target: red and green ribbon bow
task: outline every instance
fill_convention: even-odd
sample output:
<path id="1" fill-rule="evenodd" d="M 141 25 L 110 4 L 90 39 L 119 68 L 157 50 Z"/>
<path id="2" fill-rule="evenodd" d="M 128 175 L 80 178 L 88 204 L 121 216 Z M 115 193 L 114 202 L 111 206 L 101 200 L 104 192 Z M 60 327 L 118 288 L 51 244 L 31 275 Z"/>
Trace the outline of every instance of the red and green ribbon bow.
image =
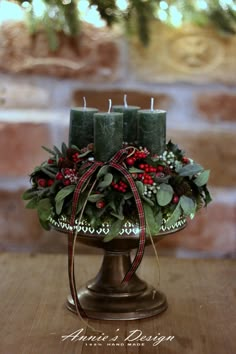
<path id="1" fill-rule="evenodd" d="M 128 282 L 136 271 L 141 262 L 144 252 L 145 246 L 146 230 L 144 210 L 138 190 L 132 176 L 122 164 L 128 153 L 127 149 L 122 149 L 115 154 L 111 159 L 111 160 L 105 163 L 97 161 L 89 162 L 83 165 L 83 169 L 87 169 L 80 178 L 77 184 L 73 195 L 71 219 L 70 220 L 70 230 L 68 234 L 68 270 L 70 289 L 77 313 L 83 317 L 87 317 L 85 312 L 80 303 L 77 295 L 77 291 L 75 279 L 74 262 L 74 252 L 77 233 L 74 229 L 76 215 L 78 202 L 85 185 L 90 180 L 97 170 L 99 168 L 104 165 L 107 165 L 119 171 L 126 179 L 130 187 L 134 197 L 138 212 L 140 233 L 139 236 L 139 243 L 138 248 L 130 269 L 129 270 L 122 281 L 122 283 Z M 81 221 L 83 210 L 80 215 L 79 221 Z"/>

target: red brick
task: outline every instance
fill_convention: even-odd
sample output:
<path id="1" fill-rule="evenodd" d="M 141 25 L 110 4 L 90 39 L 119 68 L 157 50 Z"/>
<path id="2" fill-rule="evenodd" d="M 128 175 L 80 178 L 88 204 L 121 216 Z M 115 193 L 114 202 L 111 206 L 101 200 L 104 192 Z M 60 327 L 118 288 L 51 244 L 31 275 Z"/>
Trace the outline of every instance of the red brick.
<path id="1" fill-rule="evenodd" d="M 203 93 L 196 98 L 196 105 L 200 113 L 206 118 L 210 121 L 214 122 L 221 121 L 232 121 L 232 122 L 236 121 L 236 95 L 229 94 L 223 93 L 211 94 L 207 93 Z"/>
<path id="2" fill-rule="evenodd" d="M 203 165 L 205 169 L 211 169 L 210 184 L 216 186 L 235 186 L 236 182 L 236 171 L 235 167 L 236 153 L 236 149 L 234 148 L 236 139 L 236 129 L 234 130 L 207 129 L 198 131 L 194 127 L 190 130 L 169 129 L 167 132 L 168 137 L 172 139 L 172 141 L 178 144 L 186 153 L 186 155 L 192 158 L 197 162 Z"/>
<path id="3" fill-rule="evenodd" d="M 78 106 L 82 106 L 82 99 L 84 95 L 87 100 L 89 106 L 97 107 L 100 110 L 108 110 L 108 99 L 112 99 L 113 105 L 118 105 L 123 104 L 124 100 L 124 94 L 127 94 L 128 105 L 140 106 L 142 108 L 146 108 L 150 107 L 150 101 L 151 97 L 154 97 L 156 103 L 160 109 L 165 109 L 170 108 L 173 102 L 172 98 L 165 94 L 155 94 L 146 92 L 130 90 L 92 90 L 82 89 L 84 90 L 79 89 L 74 92 L 73 97 L 73 104 Z"/>
<path id="4" fill-rule="evenodd" d="M 168 236 L 157 245 L 160 250 L 169 249 L 177 251 L 179 249 L 187 251 L 205 252 L 212 255 L 223 256 L 236 255 L 236 200 L 234 205 L 226 205 L 228 204 L 213 201 L 208 207 L 207 209 L 203 209 L 196 215 L 194 220 L 189 220 L 187 227 L 178 233 Z"/>
<path id="5" fill-rule="evenodd" d="M 42 145 L 51 146 L 50 136 L 47 125 L 38 123 L 12 123 L 0 122 L 0 158 L 1 162 L 0 167 L 0 177 L 8 177 L 25 176 L 30 174 L 35 166 L 41 163 L 47 158 L 48 154 L 41 149 Z"/>
<path id="6" fill-rule="evenodd" d="M 83 24 L 82 31 L 78 37 L 73 39 L 62 33 L 58 33 L 59 46 L 56 51 L 51 51 L 46 33 L 42 31 L 40 31 L 32 37 L 26 27 L 23 23 L 6 23 L 1 26 L 0 37 L 0 71 L 27 73 L 60 77 L 67 77 L 85 79 L 90 79 L 112 81 L 118 78 L 120 55 L 115 35 L 105 28 L 99 29 L 87 24 Z"/>

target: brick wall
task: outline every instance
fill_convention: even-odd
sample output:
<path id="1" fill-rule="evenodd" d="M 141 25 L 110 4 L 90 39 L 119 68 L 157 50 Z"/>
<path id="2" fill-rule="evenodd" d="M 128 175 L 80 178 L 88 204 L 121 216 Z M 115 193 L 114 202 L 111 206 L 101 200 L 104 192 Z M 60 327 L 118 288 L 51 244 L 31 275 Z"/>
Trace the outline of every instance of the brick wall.
<path id="1" fill-rule="evenodd" d="M 55 232 L 45 233 L 39 225 L 35 212 L 25 209 L 20 197 L 23 190 L 28 184 L 28 174 L 36 164 L 41 162 L 47 156 L 39 146 L 58 144 L 68 139 L 69 110 L 72 105 L 81 105 L 83 96 L 87 97 L 88 106 L 94 106 L 100 109 L 107 109 L 107 98 L 112 98 L 114 104 L 122 103 L 124 93 L 128 93 L 128 103 L 139 105 L 144 108 L 149 106 L 150 96 L 155 97 L 155 107 L 168 110 L 168 137 L 185 149 L 186 153 L 211 170 L 210 188 L 215 201 L 197 216 L 184 231 L 166 239 L 160 243 L 160 253 L 181 256 L 195 256 L 232 257 L 236 255 L 236 171 L 235 164 L 236 150 L 234 146 L 236 139 L 236 72 L 235 51 L 236 37 L 221 37 L 209 29 L 186 28 L 179 30 L 171 30 L 161 26 L 156 31 L 153 24 L 153 37 L 149 47 L 145 49 L 134 39 L 129 42 L 120 35 L 105 29 L 95 30 L 90 26 L 84 26 L 75 51 L 67 39 L 61 35 L 61 47 L 57 53 L 50 53 L 45 36 L 42 32 L 32 40 L 23 24 L 9 23 L 2 26 L 0 33 L 0 193 L 0 250 L 5 250 L 62 252 L 66 251 L 65 236 Z"/>

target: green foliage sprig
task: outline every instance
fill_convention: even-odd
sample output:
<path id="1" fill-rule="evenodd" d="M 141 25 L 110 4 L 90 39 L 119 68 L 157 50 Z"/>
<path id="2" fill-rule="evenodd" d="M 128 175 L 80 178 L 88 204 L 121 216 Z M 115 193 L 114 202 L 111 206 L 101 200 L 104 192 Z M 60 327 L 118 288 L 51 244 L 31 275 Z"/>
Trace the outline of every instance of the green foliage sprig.
<path id="1" fill-rule="evenodd" d="M 156 19 L 170 25 L 176 21 L 177 17 L 181 17 L 181 23 L 194 23 L 200 25 L 204 25 L 211 24 L 219 30 L 229 34 L 236 34 L 236 12 L 232 1 L 232 4 L 220 2 L 217 0 L 202 0 L 202 7 L 194 0 L 185 1 L 179 0 L 168 0 L 164 1 L 156 0 L 127 0 L 127 8 L 121 9 L 116 0 L 89 0 L 90 6 L 95 6 L 98 12 L 107 25 L 111 27 L 117 23 L 121 23 L 126 29 L 128 33 L 138 34 L 141 41 L 144 45 L 148 44 L 150 37 L 150 24 L 153 19 Z M 80 30 L 81 17 L 77 6 L 81 0 L 41 0 L 45 6 L 45 11 L 42 17 L 39 18 L 35 16 L 34 5 L 32 0 L 16 0 L 19 4 L 23 4 L 27 11 L 31 32 L 34 33 L 41 28 L 45 29 L 48 36 L 49 43 L 52 50 L 57 50 L 59 43 L 57 33 L 61 31 L 72 37 L 72 39 L 76 37 Z M 162 7 L 164 2 L 165 8 Z"/>
<path id="2" fill-rule="evenodd" d="M 135 182 L 144 208 L 146 221 L 152 234 L 157 236 L 164 219 L 167 227 L 174 225 L 181 215 L 193 218 L 198 210 L 212 200 L 207 185 L 210 171 L 185 156 L 183 151 L 169 140 L 164 153 L 160 156 L 151 156 L 145 148 L 131 147 L 126 147 L 129 154 L 124 163 Z M 71 212 L 73 193 L 79 179 L 85 171 L 85 162 L 94 162 L 93 144 L 81 150 L 76 146 L 68 147 L 63 143 L 60 150 L 55 146 L 51 149 L 43 148 L 50 154 L 50 158 L 35 169 L 30 175 L 31 187 L 23 195 L 23 199 L 28 200 L 26 207 L 36 209 L 42 226 L 48 230 L 50 226 L 49 220 L 51 216 L 56 219 L 63 215 L 69 221 Z M 93 228 L 99 227 L 105 222 L 112 224 L 111 231 L 104 240 L 108 241 L 115 237 L 125 221 L 137 222 L 137 214 L 133 194 L 126 180 L 121 173 L 107 165 L 103 165 L 94 176 L 88 180 L 82 192 L 77 208 L 77 218 L 83 210 L 83 216 Z"/>

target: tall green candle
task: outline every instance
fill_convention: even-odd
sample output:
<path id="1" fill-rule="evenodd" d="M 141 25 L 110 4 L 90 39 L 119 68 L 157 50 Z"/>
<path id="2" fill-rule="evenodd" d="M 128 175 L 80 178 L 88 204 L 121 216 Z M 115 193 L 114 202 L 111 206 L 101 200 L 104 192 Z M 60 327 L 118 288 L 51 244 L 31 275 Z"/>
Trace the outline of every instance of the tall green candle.
<path id="1" fill-rule="evenodd" d="M 166 145 L 166 111 L 160 110 L 153 110 L 153 100 L 150 110 L 141 110 L 138 112 L 137 129 L 137 136 L 138 142 L 141 146 L 145 147 L 149 150 L 151 154 L 161 154 L 164 152 Z"/>
<path id="2" fill-rule="evenodd" d="M 124 95 L 124 105 L 115 105 L 112 107 L 112 111 L 115 112 L 119 112 L 123 113 L 123 138 L 124 142 L 130 143 L 134 143 L 137 139 L 137 113 L 140 108 L 141 107 L 135 106 L 128 106 L 127 103 L 126 99 L 126 95 Z"/>
<path id="3" fill-rule="evenodd" d="M 86 147 L 89 143 L 93 143 L 94 133 L 93 119 L 94 113 L 98 113 L 98 109 L 94 108 L 87 108 L 85 104 L 85 107 L 76 107 L 71 109 L 70 114 L 69 140 L 69 146 L 74 145 L 78 146 L 80 148 Z"/>
<path id="4" fill-rule="evenodd" d="M 123 114 L 115 112 L 110 112 L 110 108 L 108 112 L 104 112 L 94 113 L 94 143 L 95 159 L 99 161 L 105 162 L 109 160 L 116 152 L 122 148 L 123 138 Z"/>

